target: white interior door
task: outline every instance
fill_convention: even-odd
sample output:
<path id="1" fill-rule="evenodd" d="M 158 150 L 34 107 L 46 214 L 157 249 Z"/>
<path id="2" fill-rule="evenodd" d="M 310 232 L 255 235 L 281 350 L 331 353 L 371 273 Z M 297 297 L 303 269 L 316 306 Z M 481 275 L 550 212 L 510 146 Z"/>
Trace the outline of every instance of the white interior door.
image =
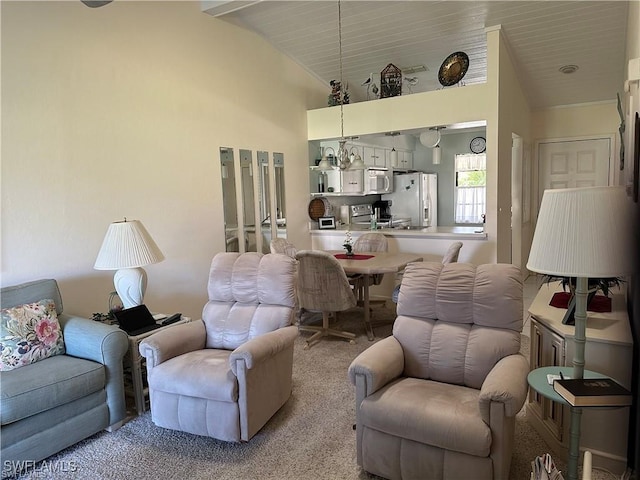
<path id="1" fill-rule="evenodd" d="M 547 142 L 539 143 L 539 194 L 538 203 L 540 202 L 545 189 L 570 188 L 594 186 L 609 186 L 610 159 L 611 153 L 611 140 L 607 138 L 569 141 Z"/>

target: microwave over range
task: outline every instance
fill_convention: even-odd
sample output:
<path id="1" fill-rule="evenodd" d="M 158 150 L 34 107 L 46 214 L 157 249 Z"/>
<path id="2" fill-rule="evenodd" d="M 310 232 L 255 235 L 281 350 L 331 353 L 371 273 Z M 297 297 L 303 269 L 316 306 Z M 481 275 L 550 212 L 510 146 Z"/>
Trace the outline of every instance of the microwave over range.
<path id="1" fill-rule="evenodd" d="M 370 194 L 380 194 L 391 193 L 393 190 L 393 173 L 391 170 L 384 168 L 366 168 L 364 171 L 364 181 L 365 193 Z"/>

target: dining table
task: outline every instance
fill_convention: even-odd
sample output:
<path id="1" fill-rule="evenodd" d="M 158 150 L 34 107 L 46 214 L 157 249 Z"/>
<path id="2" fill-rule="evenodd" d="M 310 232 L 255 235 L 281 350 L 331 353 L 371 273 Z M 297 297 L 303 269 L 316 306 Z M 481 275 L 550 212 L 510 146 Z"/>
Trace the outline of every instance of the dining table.
<path id="1" fill-rule="evenodd" d="M 334 255 L 341 265 L 347 275 L 354 274 L 358 274 L 363 276 L 363 299 L 364 319 L 367 336 L 371 342 L 375 338 L 370 319 L 370 300 L 369 287 L 372 282 L 372 276 L 378 274 L 386 274 L 391 273 L 395 274 L 403 270 L 409 263 L 422 261 L 423 257 L 419 254 L 408 253 L 378 252 L 359 252 L 350 257 L 346 255 L 344 251 L 328 251 Z"/>

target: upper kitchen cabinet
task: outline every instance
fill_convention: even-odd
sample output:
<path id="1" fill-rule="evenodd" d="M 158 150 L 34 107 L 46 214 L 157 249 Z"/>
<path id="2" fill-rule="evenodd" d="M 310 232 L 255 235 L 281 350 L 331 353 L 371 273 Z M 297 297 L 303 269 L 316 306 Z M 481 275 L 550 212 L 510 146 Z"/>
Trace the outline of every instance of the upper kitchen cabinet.
<path id="1" fill-rule="evenodd" d="M 411 170 L 414 168 L 413 156 L 413 152 L 409 151 L 397 150 L 397 155 L 392 155 L 390 152 L 390 166 L 396 169 Z"/>
<path id="2" fill-rule="evenodd" d="M 370 167 L 376 167 L 387 168 L 390 166 L 388 162 L 389 156 L 389 150 L 385 148 L 381 147 L 367 146 L 360 146 L 356 145 L 357 148 L 361 149 L 363 162 Z"/>

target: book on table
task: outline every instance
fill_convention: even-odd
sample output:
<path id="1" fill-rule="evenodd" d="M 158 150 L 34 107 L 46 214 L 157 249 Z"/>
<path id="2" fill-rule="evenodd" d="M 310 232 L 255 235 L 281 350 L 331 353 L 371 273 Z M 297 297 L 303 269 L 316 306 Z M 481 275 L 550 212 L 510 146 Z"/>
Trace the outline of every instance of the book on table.
<path id="1" fill-rule="evenodd" d="M 553 383 L 554 390 L 568 402 L 571 406 L 626 406 L 631 405 L 632 399 L 631 392 L 610 378 L 584 378 L 580 379 L 567 379 L 555 380 Z"/>

